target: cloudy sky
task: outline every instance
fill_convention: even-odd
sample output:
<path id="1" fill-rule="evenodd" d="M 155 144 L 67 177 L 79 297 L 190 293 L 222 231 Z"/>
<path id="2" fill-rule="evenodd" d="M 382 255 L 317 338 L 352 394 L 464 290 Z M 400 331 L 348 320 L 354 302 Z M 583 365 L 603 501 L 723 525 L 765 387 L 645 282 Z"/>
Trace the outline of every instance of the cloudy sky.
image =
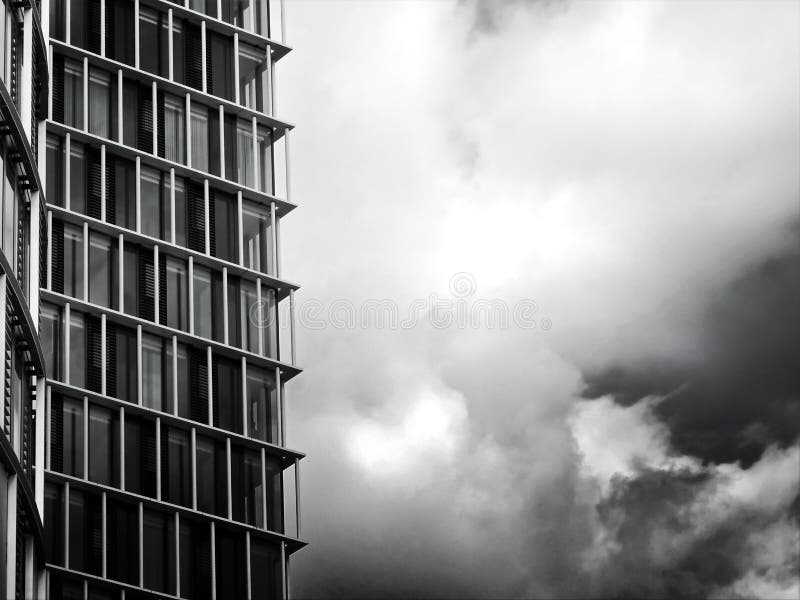
<path id="1" fill-rule="evenodd" d="M 800 284 L 800 4 L 793 1 L 646 2 L 454 0 L 289 0 L 288 41 L 296 49 L 279 64 L 279 113 L 298 125 L 292 140 L 293 195 L 300 206 L 283 224 L 284 274 L 304 286 L 297 297 L 301 318 L 297 355 L 306 371 L 287 388 L 290 445 L 308 452 L 302 468 L 303 534 L 311 543 L 291 563 L 296 597 L 731 597 L 798 598 L 800 558 L 800 384 L 798 380 Z M 395 306 L 400 324 L 380 323 L 363 308 Z"/>

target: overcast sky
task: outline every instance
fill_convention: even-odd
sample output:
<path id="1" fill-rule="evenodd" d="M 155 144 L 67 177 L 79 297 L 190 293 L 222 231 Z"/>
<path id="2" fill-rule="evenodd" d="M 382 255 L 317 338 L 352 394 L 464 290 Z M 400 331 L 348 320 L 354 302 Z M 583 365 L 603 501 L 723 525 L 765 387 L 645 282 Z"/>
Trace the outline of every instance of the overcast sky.
<path id="1" fill-rule="evenodd" d="M 284 275 L 303 286 L 297 297 L 300 313 L 315 308 L 312 326 L 298 325 L 298 359 L 306 371 L 287 387 L 289 443 L 303 452 L 303 529 L 311 545 L 292 558 L 293 594 L 298 597 L 730 597 L 798 598 L 800 562 L 798 312 L 800 305 L 800 4 L 796 2 L 600 2 L 289 0 L 287 27 L 293 52 L 279 64 L 279 114 L 297 125 L 292 141 L 293 194 L 300 207 L 282 223 Z M 417 315 L 414 326 L 348 325 L 349 312 L 377 300 L 393 301 L 402 320 Z M 510 321 L 432 323 L 432 299 L 470 316 L 478 306 L 510 310 Z"/>

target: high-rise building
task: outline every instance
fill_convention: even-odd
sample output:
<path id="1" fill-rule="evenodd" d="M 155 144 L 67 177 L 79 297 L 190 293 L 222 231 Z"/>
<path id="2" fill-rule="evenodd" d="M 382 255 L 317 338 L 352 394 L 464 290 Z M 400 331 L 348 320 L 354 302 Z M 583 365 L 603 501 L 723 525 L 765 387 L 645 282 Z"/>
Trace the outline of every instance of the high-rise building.
<path id="1" fill-rule="evenodd" d="M 0 450 L 5 473 L 0 488 L 0 589 L 8 598 L 103 599 L 178 598 L 208 600 L 288 598 L 290 555 L 301 547 L 299 508 L 299 453 L 286 447 L 284 384 L 295 375 L 293 306 L 295 286 L 280 275 L 280 220 L 294 208 L 290 195 L 288 159 L 289 124 L 275 116 L 275 65 L 287 52 L 282 1 L 274 0 L 0 0 L 5 26 L 0 28 L 2 54 L 0 163 L 4 173 L 0 297 L 5 306 L 4 414 Z"/>

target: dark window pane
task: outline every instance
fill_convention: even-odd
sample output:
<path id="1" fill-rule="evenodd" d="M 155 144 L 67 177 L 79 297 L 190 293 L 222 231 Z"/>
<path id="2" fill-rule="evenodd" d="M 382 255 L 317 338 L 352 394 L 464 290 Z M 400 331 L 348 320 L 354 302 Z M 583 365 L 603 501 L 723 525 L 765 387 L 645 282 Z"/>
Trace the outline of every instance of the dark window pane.
<path id="1" fill-rule="evenodd" d="M 87 0 L 71 0 L 70 5 L 70 42 L 72 45 L 86 49 L 87 47 L 86 41 L 87 23 Z"/>
<path id="2" fill-rule="evenodd" d="M 227 491 L 225 486 L 219 483 L 227 481 L 226 453 L 225 444 L 221 442 L 197 435 L 196 443 L 197 453 L 196 465 L 197 473 L 197 502 L 198 510 L 227 517 Z"/>
<path id="3" fill-rule="evenodd" d="M 248 431 L 251 437 L 270 443 L 278 443 L 278 401 L 274 375 L 266 370 L 248 365 L 247 370 Z"/>
<path id="4" fill-rule="evenodd" d="M 135 63 L 134 54 L 135 49 L 134 34 L 134 5 L 130 0 L 107 0 L 106 11 L 106 32 L 107 54 L 109 58 L 131 65 Z"/>
<path id="5" fill-rule="evenodd" d="M 164 499 L 169 502 L 186 506 L 191 506 L 191 478 L 190 445 L 188 432 L 172 427 L 167 428 L 166 448 L 161 447 L 166 456 L 167 467 L 162 475 L 164 494 Z"/>
<path id="6" fill-rule="evenodd" d="M 69 568 L 100 575 L 102 567 L 102 546 L 101 501 L 99 496 L 88 492 L 71 489 L 69 495 Z"/>
<path id="7" fill-rule="evenodd" d="M 144 587 L 163 592 L 174 592 L 175 559 L 174 552 L 175 541 L 174 521 L 165 514 L 160 512 L 145 510 L 143 514 L 143 545 L 145 549 L 143 564 Z"/>
<path id="8" fill-rule="evenodd" d="M 272 236 L 271 217 L 269 209 L 265 206 L 247 202 L 243 204 L 243 241 L 244 263 L 246 267 L 268 274 L 271 270 L 272 258 Z"/>
<path id="9" fill-rule="evenodd" d="M 200 523 L 182 519 L 180 525 L 180 552 L 181 596 L 195 600 L 210 600 L 212 586 L 211 563 L 210 528 L 209 523 Z"/>
<path id="10" fill-rule="evenodd" d="M 246 598 L 246 572 L 244 535 L 240 533 L 229 532 L 219 527 L 216 531 L 216 586 L 218 598 Z"/>
<path id="11" fill-rule="evenodd" d="M 236 198 L 215 190 L 214 196 L 215 251 L 214 256 L 234 263 L 238 262 L 238 237 L 237 226 L 238 222 Z"/>
<path id="12" fill-rule="evenodd" d="M 229 100 L 234 100 L 233 89 L 234 82 L 233 51 L 231 38 L 212 32 L 207 32 L 207 45 L 209 49 L 209 63 L 207 67 L 207 76 L 209 80 L 208 93 Z"/>
<path id="13" fill-rule="evenodd" d="M 113 308 L 117 306 L 117 290 L 118 286 L 116 274 L 117 270 L 117 249 L 118 245 L 106 236 L 92 232 L 90 236 L 89 259 L 89 298 L 90 302 L 106 307 Z"/>
<path id="14" fill-rule="evenodd" d="M 281 464 L 279 459 L 273 456 L 267 455 L 265 464 L 266 468 L 267 516 L 267 528 L 272 531 L 283 532 L 284 525 L 283 514 L 283 493 Z"/>
<path id="15" fill-rule="evenodd" d="M 270 543 L 251 537 L 251 589 L 253 598 L 280 598 L 281 586 L 281 573 L 280 550 Z"/>
<path id="16" fill-rule="evenodd" d="M 166 33 L 166 16 L 158 12 L 144 8 L 140 8 L 139 26 L 140 30 L 140 68 L 153 74 L 167 77 L 168 72 L 166 63 L 168 59 L 168 50 L 166 36 L 162 32 L 163 28 Z"/>
<path id="17" fill-rule="evenodd" d="M 178 406 L 178 416 L 186 418 L 191 418 L 190 401 L 191 388 L 190 387 L 190 363 L 186 347 L 182 344 L 178 344 L 177 349 L 177 384 L 178 394 L 177 398 Z"/>
<path id="18" fill-rule="evenodd" d="M 107 502 L 107 570 L 109 578 L 136 585 L 139 581 L 139 554 L 138 545 L 139 537 L 138 508 L 134 505 L 124 503 L 110 497 Z"/>
<path id="19" fill-rule="evenodd" d="M 47 164 L 46 179 L 46 199 L 48 203 L 58 206 L 63 206 L 64 196 L 64 177 L 65 157 L 64 142 L 62 138 L 48 134 L 46 146 L 46 160 Z"/>
<path id="20" fill-rule="evenodd" d="M 62 376 L 61 373 L 61 346 L 62 342 L 61 329 L 61 315 L 58 307 L 44 303 L 42 303 L 40 310 L 40 337 L 47 370 L 47 376 L 49 379 L 60 380 Z"/>
<path id="21" fill-rule="evenodd" d="M 119 459 L 118 455 L 119 441 L 119 422 L 117 413 L 106 408 L 90 404 L 89 421 L 89 478 L 93 481 L 101 484 L 115 486 L 119 485 Z"/>
<path id="22" fill-rule="evenodd" d="M 124 249 L 123 263 L 124 267 L 123 284 L 124 290 L 123 307 L 126 314 L 137 316 L 139 313 L 139 291 L 138 287 L 139 259 L 138 247 L 132 244 L 125 242 Z"/>
<path id="23" fill-rule="evenodd" d="M 51 38 L 61 41 L 65 41 L 65 34 L 66 30 L 65 23 L 66 15 L 65 4 L 65 0 L 51 0 L 49 4 L 50 8 L 50 13 L 49 34 Z"/>
<path id="24" fill-rule="evenodd" d="M 135 163 L 115 156 L 113 173 L 114 181 L 114 189 L 115 197 L 113 201 L 114 209 L 114 223 L 120 226 L 134 231 L 136 227 L 136 176 Z"/>
<path id="25" fill-rule="evenodd" d="M 79 62 L 64 58 L 64 124 L 79 129 L 83 129 L 83 104 L 84 100 L 83 91 L 83 65 Z"/>
<path id="26" fill-rule="evenodd" d="M 166 256 L 166 288 L 167 318 L 166 325 L 184 331 L 188 331 L 188 281 L 186 264 L 183 260 Z"/>
<path id="27" fill-rule="evenodd" d="M 60 485 L 49 483 L 45 483 L 44 520 L 47 524 L 45 528 L 45 539 L 47 554 L 47 561 L 57 565 L 63 566 L 64 556 L 64 488 Z"/>
<path id="28" fill-rule="evenodd" d="M 89 71 L 89 85 L 88 89 L 89 115 L 89 132 L 107 139 L 110 135 L 111 127 L 111 79 L 108 73 L 102 70 L 92 67 Z"/>
<path id="29" fill-rule="evenodd" d="M 135 330 L 116 325 L 112 341 L 108 342 L 110 347 L 113 343 L 114 351 L 113 362 L 109 359 L 109 370 L 113 370 L 113 377 L 107 375 L 107 386 L 113 380 L 113 389 L 108 389 L 108 394 L 124 401 L 136 404 L 138 400 L 137 353 L 137 335 Z"/>
<path id="30" fill-rule="evenodd" d="M 263 512 L 264 506 L 260 452 L 233 446 L 231 453 L 231 479 L 233 506 L 233 519 L 242 522 L 259 527 L 263 527 Z"/>
<path id="31" fill-rule="evenodd" d="M 214 426 L 238 433 L 242 433 L 242 415 L 243 411 L 242 402 L 241 365 L 239 361 L 214 356 L 213 363 L 214 370 L 212 380 L 214 391 L 213 405 L 214 411 Z"/>
<path id="32" fill-rule="evenodd" d="M 87 204 L 86 200 L 87 192 L 86 173 L 87 167 L 85 147 L 81 144 L 71 142 L 70 147 L 70 209 L 78 213 L 86 214 L 87 210 Z"/>
<path id="33" fill-rule="evenodd" d="M 155 422 L 149 419 L 126 415 L 125 426 L 125 489 L 132 492 L 152 497 L 156 496 L 156 445 Z"/>

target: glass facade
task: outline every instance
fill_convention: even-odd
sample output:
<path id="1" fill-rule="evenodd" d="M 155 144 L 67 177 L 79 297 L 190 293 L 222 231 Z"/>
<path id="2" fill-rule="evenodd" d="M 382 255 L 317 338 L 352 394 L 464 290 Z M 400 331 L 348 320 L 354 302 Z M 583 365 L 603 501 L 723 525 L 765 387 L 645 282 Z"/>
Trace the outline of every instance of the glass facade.
<path id="1" fill-rule="evenodd" d="M 40 252 L 32 281 L 40 300 L 36 312 L 45 381 L 35 393 L 42 396 L 43 516 L 47 566 L 37 581 L 49 598 L 134 599 L 286 598 L 289 556 L 303 546 L 298 528 L 287 528 L 284 513 L 298 509 L 288 504 L 302 454 L 285 446 L 284 384 L 297 373 L 290 335 L 278 336 L 281 307 L 291 332 L 293 287 L 280 276 L 279 223 L 295 205 L 275 185 L 288 170 L 275 164 L 273 148 L 285 144 L 290 127 L 272 114 L 273 68 L 288 49 L 270 37 L 270 21 L 280 22 L 280 14 L 270 15 L 267 0 L 190 0 L 186 3 L 161 0 L 53 0 L 46 7 L 49 17 L 50 97 L 44 104 L 45 133 L 37 142 L 45 159 Z M 17 223 L 29 213 L 3 203 L 3 245 L 13 266 L 20 263 Z M 17 173 L 9 169 L 3 194 L 15 195 Z M 25 439 L 13 429 L 26 418 L 22 410 L 11 419 L 10 439 Z M 22 399 L 36 382 L 18 380 L 14 391 Z"/>

